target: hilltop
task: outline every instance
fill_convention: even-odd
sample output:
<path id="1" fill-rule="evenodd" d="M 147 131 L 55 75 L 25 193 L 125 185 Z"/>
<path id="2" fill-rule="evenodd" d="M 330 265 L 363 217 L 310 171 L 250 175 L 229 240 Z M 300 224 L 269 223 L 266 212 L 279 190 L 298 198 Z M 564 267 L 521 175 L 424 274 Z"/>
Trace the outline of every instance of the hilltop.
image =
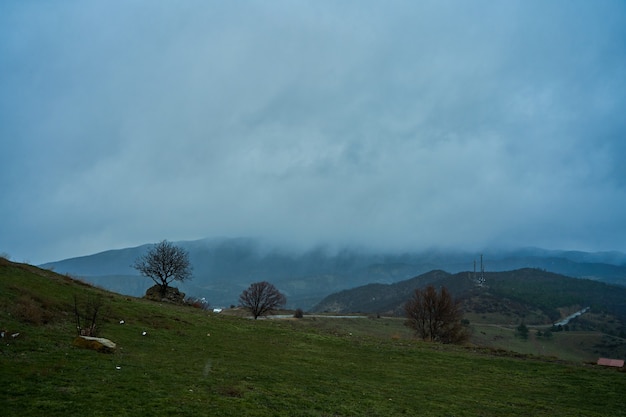
<path id="1" fill-rule="evenodd" d="M 324 416 L 452 415 L 511 416 L 625 415 L 621 395 L 626 389 L 624 374 L 613 369 L 513 354 L 473 346 L 459 347 L 420 343 L 399 330 L 404 327 L 395 319 L 353 319 L 251 320 L 247 318 L 215 314 L 190 307 L 164 304 L 105 291 L 51 271 L 0 259 L 0 326 L 7 335 L 0 345 L 0 399 L 4 416 L 39 415 L 58 416 L 107 415 Z M 106 313 L 101 333 L 118 345 L 114 354 L 104 354 L 71 346 L 75 333 L 73 297 L 102 297 Z"/>
<path id="2" fill-rule="evenodd" d="M 402 308 L 408 297 L 414 290 L 431 284 L 438 287 L 445 286 L 455 298 L 463 300 L 465 311 L 479 313 L 488 308 L 498 310 L 498 305 L 516 303 L 525 311 L 539 310 L 544 318 L 536 318 L 538 324 L 550 324 L 562 317 L 559 309 L 579 305 L 590 306 L 597 310 L 610 312 L 626 322 L 626 287 L 613 285 L 587 279 L 579 279 L 534 268 L 523 268 L 510 271 L 486 272 L 482 275 L 485 281 L 478 285 L 476 277 L 480 274 L 466 271 L 454 274 L 439 270 L 431 271 L 409 279 L 390 284 L 369 284 L 329 295 L 313 308 L 313 311 L 380 313 L 391 315 L 403 315 Z"/>

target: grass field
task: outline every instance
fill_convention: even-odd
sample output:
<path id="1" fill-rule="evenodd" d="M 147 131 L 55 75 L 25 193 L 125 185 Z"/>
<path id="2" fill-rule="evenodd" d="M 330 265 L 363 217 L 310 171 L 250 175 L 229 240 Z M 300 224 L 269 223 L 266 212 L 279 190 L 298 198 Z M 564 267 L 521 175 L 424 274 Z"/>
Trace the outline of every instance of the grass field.
<path id="1" fill-rule="evenodd" d="M 4 262 L 0 267 L 0 327 L 11 334 L 19 332 L 20 336 L 0 338 L 0 407 L 2 416 L 46 415 L 51 416 L 131 416 L 146 415 L 291 416 L 626 416 L 622 394 L 626 391 L 626 374 L 610 368 L 532 358 L 476 347 L 457 347 L 423 343 L 413 340 L 399 319 L 338 319 L 312 318 L 281 320 L 258 320 L 210 313 L 189 307 L 168 305 L 106 293 L 44 270 Z M 72 347 L 75 332 L 72 298 L 101 293 L 106 303 L 106 318 L 101 335 L 114 341 L 119 348 L 111 355 Z"/>

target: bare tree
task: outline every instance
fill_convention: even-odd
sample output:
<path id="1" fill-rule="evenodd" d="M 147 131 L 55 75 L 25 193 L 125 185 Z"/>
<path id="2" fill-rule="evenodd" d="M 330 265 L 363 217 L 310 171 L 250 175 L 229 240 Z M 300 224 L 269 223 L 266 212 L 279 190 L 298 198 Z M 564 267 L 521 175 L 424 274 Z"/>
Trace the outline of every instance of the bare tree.
<path id="1" fill-rule="evenodd" d="M 87 295 L 83 303 L 79 304 L 78 296 L 74 295 L 74 311 L 78 336 L 89 336 L 93 337 L 98 335 L 103 321 L 101 312 L 104 310 L 104 301 L 101 295 Z"/>
<path id="2" fill-rule="evenodd" d="M 460 302 L 453 300 L 450 294 L 444 286 L 439 293 L 431 284 L 423 290 L 416 289 L 413 295 L 407 302 L 404 307 L 407 318 L 406 325 L 416 331 L 416 334 L 424 340 L 433 341 L 444 343 L 461 343 L 467 340 L 469 336 L 467 329 L 461 324 L 462 314 L 460 307 Z"/>
<path id="3" fill-rule="evenodd" d="M 176 246 L 164 239 L 163 241 L 153 246 L 148 252 L 137 259 L 133 265 L 142 275 L 150 278 L 160 287 L 161 296 L 165 297 L 169 284 L 174 280 L 182 282 L 191 279 L 192 269 L 187 251 L 182 248 Z"/>
<path id="4" fill-rule="evenodd" d="M 249 288 L 243 291 L 239 298 L 240 305 L 249 310 L 255 319 L 286 304 L 286 297 L 272 284 L 265 281 L 250 284 Z"/>

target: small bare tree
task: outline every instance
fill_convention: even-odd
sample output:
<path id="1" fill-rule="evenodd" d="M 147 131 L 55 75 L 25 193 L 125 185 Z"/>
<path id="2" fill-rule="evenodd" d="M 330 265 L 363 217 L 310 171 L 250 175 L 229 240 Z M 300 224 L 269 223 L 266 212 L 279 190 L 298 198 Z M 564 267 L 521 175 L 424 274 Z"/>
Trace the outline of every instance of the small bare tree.
<path id="1" fill-rule="evenodd" d="M 87 295 L 83 303 L 79 303 L 78 297 L 74 294 L 74 311 L 78 336 L 97 336 L 101 328 L 102 318 L 102 312 L 104 309 L 104 301 L 101 295 Z"/>
<path id="2" fill-rule="evenodd" d="M 460 307 L 460 302 L 453 300 L 450 294 L 444 286 L 439 293 L 431 284 L 423 290 L 416 289 L 413 295 L 407 302 L 404 307 L 407 319 L 405 324 L 409 327 L 415 330 L 417 335 L 424 340 L 445 343 L 461 343 L 467 340 L 469 336 L 467 329 L 461 324 L 462 314 Z"/>
<path id="3" fill-rule="evenodd" d="M 249 310 L 255 319 L 280 307 L 284 306 L 286 303 L 286 297 L 272 284 L 265 281 L 250 284 L 249 288 L 243 291 L 239 298 L 240 305 Z"/>
<path id="4" fill-rule="evenodd" d="M 170 283 L 175 280 L 182 282 L 191 279 L 192 273 L 192 267 L 190 263 L 188 253 L 182 248 L 176 246 L 164 239 L 163 241 L 153 246 L 148 252 L 137 259 L 133 265 L 143 276 L 151 278 L 159 287 L 161 296 L 165 297 Z"/>

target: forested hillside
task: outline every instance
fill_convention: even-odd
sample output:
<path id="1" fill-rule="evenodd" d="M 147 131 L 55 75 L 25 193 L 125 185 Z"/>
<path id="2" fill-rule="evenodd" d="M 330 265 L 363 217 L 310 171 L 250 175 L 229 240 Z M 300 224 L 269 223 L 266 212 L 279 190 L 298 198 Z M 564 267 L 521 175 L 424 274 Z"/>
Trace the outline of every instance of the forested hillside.
<path id="1" fill-rule="evenodd" d="M 626 321 L 626 288 L 586 279 L 577 279 L 535 268 L 526 268 L 512 271 L 494 272 L 484 272 L 484 283 L 480 286 L 477 280 L 479 273 L 467 272 L 452 274 L 439 270 L 420 275 L 411 279 L 392 284 L 370 284 L 330 295 L 320 302 L 313 310 L 318 311 L 378 313 L 386 314 L 401 315 L 403 305 L 414 290 L 430 284 L 437 286 L 445 286 L 457 298 L 464 301 L 465 311 L 493 311 L 509 309 L 527 311 L 540 310 L 546 317 L 546 323 L 558 320 L 560 316 L 559 308 L 574 306 L 589 306 L 598 311 L 605 311 Z"/>

